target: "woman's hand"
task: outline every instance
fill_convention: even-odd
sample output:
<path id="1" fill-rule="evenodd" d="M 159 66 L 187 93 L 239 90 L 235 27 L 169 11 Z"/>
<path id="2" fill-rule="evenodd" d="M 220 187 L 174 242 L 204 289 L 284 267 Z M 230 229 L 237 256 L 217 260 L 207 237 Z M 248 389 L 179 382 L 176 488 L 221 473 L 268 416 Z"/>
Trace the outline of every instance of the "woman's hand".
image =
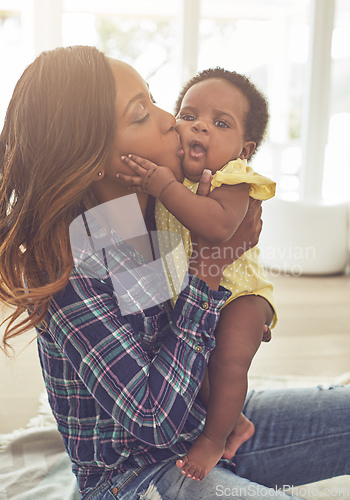
<path id="1" fill-rule="evenodd" d="M 237 260 L 244 253 L 251 248 L 257 245 L 262 228 L 262 222 L 261 218 L 262 212 L 261 201 L 255 199 L 249 198 L 249 206 L 245 217 L 235 233 L 229 241 L 230 245 L 234 250 L 233 254 L 234 258 L 233 261 Z"/>
<path id="2" fill-rule="evenodd" d="M 270 342 L 272 337 L 271 330 L 269 326 L 270 325 L 265 324 L 264 327 L 262 341 L 265 342 Z"/>
<path id="3" fill-rule="evenodd" d="M 210 245 L 205 241 L 194 234 L 191 235 L 193 250 L 189 266 L 189 271 L 193 274 L 204 280 L 213 289 L 218 289 L 219 284 L 225 267 L 235 261 L 249 249 L 257 245 L 262 227 L 261 214 L 262 214 L 261 201 L 249 198 L 249 206 L 245 217 L 235 233 L 229 240 L 221 244 Z M 204 171 L 202 178 L 198 187 L 197 194 L 201 196 L 210 196 L 211 171 Z"/>
<path id="4" fill-rule="evenodd" d="M 128 187 L 134 191 L 140 192 L 144 192 L 157 198 L 159 198 L 168 186 L 174 182 L 178 182 L 173 173 L 168 167 L 159 166 L 152 162 L 136 155 L 130 155 L 121 157 L 121 160 L 126 164 L 134 171 L 135 175 L 128 175 L 120 173 L 117 174 L 118 179 L 122 180 Z"/>

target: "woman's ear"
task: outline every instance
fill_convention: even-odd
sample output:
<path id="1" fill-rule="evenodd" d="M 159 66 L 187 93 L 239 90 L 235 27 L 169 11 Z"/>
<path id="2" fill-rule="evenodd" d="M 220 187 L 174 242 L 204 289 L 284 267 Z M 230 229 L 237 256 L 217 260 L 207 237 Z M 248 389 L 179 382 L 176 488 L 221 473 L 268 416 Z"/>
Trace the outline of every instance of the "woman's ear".
<path id="1" fill-rule="evenodd" d="M 253 153 L 256 147 L 256 143 L 253 141 L 248 141 L 246 142 L 245 142 L 240 155 L 239 158 L 242 159 L 249 159 L 249 158 Z"/>
<path id="2" fill-rule="evenodd" d="M 99 172 L 95 174 L 95 179 L 93 180 L 98 181 L 102 179 L 103 179 L 103 178 L 105 174 L 104 170 L 103 170 L 99 171 Z"/>

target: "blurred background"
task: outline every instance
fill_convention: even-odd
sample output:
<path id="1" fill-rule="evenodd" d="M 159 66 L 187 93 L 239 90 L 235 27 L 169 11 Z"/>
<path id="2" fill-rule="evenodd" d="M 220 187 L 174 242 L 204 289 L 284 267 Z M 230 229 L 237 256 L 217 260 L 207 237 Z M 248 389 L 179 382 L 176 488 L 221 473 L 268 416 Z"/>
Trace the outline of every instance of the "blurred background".
<path id="1" fill-rule="evenodd" d="M 279 321 L 272 342 L 261 347 L 251 368 L 254 374 L 320 375 L 335 376 L 349 370 L 350 347 L 349 320 L 350 281 L 348 271 L 349 251 L 350 159 L 348 149 L 350 138 L 350 0 L 0 0 L 0 120 L 1 128 L 15 83 L 25 68 L 40 52 L 57 47 L 79 44 L 94 45 L 112 57 L 124 60 L 134 66 L 148 82 L 158 105 L 171 112 L 181 85 L 199 70 L 219 66 L 246 74 L 268 96 L 271 117 L 266 141 L 254 158 L 253 168 L 277 181 L 277 196 L 264 204 L 264 226 L 260 246 L 262 259 L 275 284 Z M 19 400 L 28 413 L 35 414 L 38 394 L 43 389 L 34 342 L 16 361 L 0 361 L 0 375 L 18 385 L 3 386 L 0 398 L 3 403 L 0 418 L 7 429 L 15 427 L 14 412 Z M 26 421 L 26 413 L 16 417 Z"/>
<path id="2" fill-rule="evenodd" d="M 277 198 L 266 205 L 265 226 L 261 241 L 262 257 L 267 266 L 296 274 L 327 274 L 344 271 L 348 260 L 348 229 L 350 162 L 347 148 L 350 133 L 350 0 L 57 0 L 0 0 L 0 120 L 2 124 L 15 83 L 27 65 L 42 51 L 60 46 L 80 44 L 94 45 L 110 56 L 132 64 L 147 81 L 159 106 L 171 112 L 181 85 L 198 71 L 210 67 L 220 66 L 246 74 L 268 96 L 271 116 L 267 139 L 254 159 L 254 168 L 277 181 Z M 290 233 L 282 234 L 287 219 Z"/>
<path id="3" fill-rule="evenodd" d="M 220 66 L 249 75 L 269 99 L 271 116 L 268 138 L 255 161 L 260 170 L 278 180 L 278 195 L 294 201 L 305 194 L 331 201 L 349 198 L 350 162 L 347 152 L 350 128 L 350 0 L 81 0 L 0 0 L 0 122 L 3 122 L 5 112 L 16 81 L 25 68 L 41 51 L 60 46 L 80 44 L 95 45 L 110 56 L 121 59 L 133 65 L 148 82 L 159 106 L 171 111 L 181 85 L 198 71 L 209 67 Z M 318 130 L 317 151 L 311 153 L 319 159 L 317 168 L 311 170 L 320 177 L 312 188 L 306 184 L 305 174 L 307 153 L 305 143 L 311 141 L 310 128 Z M 317 99 L 314 107 L 313 94 Z"/>

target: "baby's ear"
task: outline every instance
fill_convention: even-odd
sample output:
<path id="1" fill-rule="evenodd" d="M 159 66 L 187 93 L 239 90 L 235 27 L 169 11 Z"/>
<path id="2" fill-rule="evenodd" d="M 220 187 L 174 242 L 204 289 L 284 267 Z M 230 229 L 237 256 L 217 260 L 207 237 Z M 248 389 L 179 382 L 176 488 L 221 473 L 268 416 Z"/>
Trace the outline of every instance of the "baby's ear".
<path id="1" fill-rule="evenodd" d="M 253 153 L 256 147 L 256 143 L 253 141 L 247 141 L 246 143 L 245 141 L 243 148 L 239 157 L 241 158 L 239 159 L 249 159 L 249 158 Z"/>

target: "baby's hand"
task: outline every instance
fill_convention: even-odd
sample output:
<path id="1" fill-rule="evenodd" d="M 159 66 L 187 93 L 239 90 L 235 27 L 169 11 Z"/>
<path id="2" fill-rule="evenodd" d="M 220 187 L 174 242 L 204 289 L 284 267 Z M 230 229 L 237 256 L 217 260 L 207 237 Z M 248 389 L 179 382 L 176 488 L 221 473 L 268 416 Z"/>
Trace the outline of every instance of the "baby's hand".
<path id="1" fill-rule="evenodd" d="M 157 198 L 159 198 L 167 186 L 172 183 L 177 181 L 172 171 L 167 167 L 159 166 L 150 161 L 135 155 L 128 155 L 127 157 L 123 156 L 121 158 L 135 173 L 137 175 L 129 175 L 118 173 L 117 177 L 123 181 L 127 186 L 135 191 L 141 192 L 139 191 L 145 192 Z"/>

